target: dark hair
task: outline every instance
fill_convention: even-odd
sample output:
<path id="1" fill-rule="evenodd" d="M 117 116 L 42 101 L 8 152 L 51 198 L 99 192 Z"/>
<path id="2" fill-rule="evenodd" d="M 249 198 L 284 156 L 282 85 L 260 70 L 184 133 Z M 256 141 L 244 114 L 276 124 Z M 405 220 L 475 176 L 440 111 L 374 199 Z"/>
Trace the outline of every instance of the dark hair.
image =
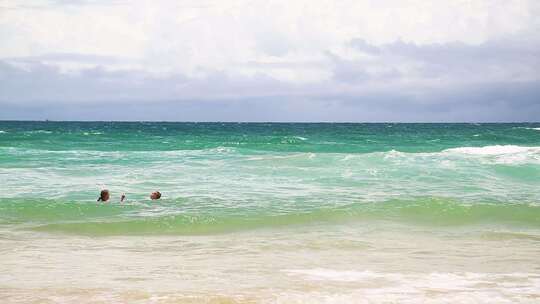
<path id="1" fill-rule="evenodd" d="M 160 199 L 161 197 L 161 193 L 159 191 L 155 191 L 155 192 L 157 195 L 157 199 Z"/>
<path id="2" fill-rule="evenodd" d="M 109 190 L 105 189 L 100 192 L 100 197 L 96 200 L 99 201 L 105 201 L 104 199 L 105 195 L 109 193 Z"/>

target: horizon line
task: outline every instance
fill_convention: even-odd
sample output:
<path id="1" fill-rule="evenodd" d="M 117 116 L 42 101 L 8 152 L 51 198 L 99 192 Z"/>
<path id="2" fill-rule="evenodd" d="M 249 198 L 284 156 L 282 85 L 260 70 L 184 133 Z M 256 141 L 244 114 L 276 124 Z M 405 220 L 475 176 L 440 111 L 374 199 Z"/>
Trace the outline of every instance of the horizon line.
<path id="1" fill-rule="evenodd" d="M 397 121 L 374 121 L 370 122 L 354 121 L 209 121 L 198 121 L 180 120 L 176 121 L 172 120 L 63 120 L 45 119 L 41 120 L 29 119 L 0 119 L 0 122 L 78 122 L 85 123 L 100 122 L 105 123 L 109 122 L 118 123 L 228 123 L 235 124 L 242 123 L 281 124 L 505 124 L 528 123 L 540 123 L 540 121 L 461 121 L 419 121 L 415 122 Z"/>

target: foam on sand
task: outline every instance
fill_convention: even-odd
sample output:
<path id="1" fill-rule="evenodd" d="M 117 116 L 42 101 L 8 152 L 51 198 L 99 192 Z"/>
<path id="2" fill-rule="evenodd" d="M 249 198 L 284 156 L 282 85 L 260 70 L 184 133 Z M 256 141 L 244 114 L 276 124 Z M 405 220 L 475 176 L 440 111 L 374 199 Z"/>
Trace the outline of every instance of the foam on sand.
<path id="1" fill-rule="evenodd" d="M 311 294 L 302 296 L 298 295 L 297 303 L 333 303 L 337 302 L 356 303 L 386 302 L 413 303 L 491 303 L 496 302 L 505 303 L 510 300 L 518 302 L 540 297 L 539 291 L 540 285 L 540 275 L 532 273 L 477 273 L 473 272 L 455 273 L 436 272 L 428 273 L 389 273 L 366 271 L 319 269 L 306 269 L 284 270 L 288 275 L 301 277 L 308 281 L 320 282 L 326 284 L 353 284 L 357 287 L 352 293 L 330 294 L 321 295 Z"/>

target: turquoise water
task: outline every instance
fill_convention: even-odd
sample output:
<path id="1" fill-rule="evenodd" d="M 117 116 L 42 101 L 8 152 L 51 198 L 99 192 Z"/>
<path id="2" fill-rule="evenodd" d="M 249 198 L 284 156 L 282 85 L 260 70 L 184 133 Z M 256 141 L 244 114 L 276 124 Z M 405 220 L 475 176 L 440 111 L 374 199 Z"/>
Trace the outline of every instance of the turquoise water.
<path id="1" fill-rule="evenodd" d="M 310 124 L 268 123 L 174 123 L 62 122 L 0 122 L 0 180 L 3 187 L 0 197 L 0 223 L 43 231 L 103 235 L 116 234 L 203 234 L 321 222 L 334 223 L 371 220 L 401 221 L 423 225 L 452 225 L 497 224 L 540 227 L 540 124 Z M 111 203 L 105 206 L 94 203 L 101 188 L 111 189 Z M 161 202 L 151 202 L 145 198 L 155 189 L 164 193 Z M 120 193 L 127 193 L 128 200 L 122 204 L 117 201 Z"/>
<path id="2" fill-rule="evenodd" d="M 0 122 L 0 297 L 7 303 L 473 303 L 538 303 L 540 296 L 540 123 L 518 124 L 340 124 L 85 122 L 5 122 Z M 96 202 L 101 189 L 110 189 L 112 199 L 106 203 Z M 149 200 L 150 193 L 159 189 L 163 195 L 159 201 Z M 118 198 L 125 192 L 127 200 L 121 203 Z"/>

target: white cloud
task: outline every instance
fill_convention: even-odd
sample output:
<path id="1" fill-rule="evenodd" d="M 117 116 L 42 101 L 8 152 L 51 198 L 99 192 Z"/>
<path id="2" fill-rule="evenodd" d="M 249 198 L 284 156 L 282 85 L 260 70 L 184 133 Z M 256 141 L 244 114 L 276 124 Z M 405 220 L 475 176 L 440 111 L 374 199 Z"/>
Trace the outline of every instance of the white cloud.
<path id="1" fill-rule="evenodd" d="M 54 53 L 76 53 L 137 59 L 148 70 L 188 73 L 193 73 L 200 67 L 234 72 L 236 65 L 252 61 L 285 60 L 318 60 L 325 51 L 335 51 L 350 39 L 359 38 L 376 45 L 401 40 L 417 44 L 453 42 L 477 43 L 525 30 L 537 21 L 538 5 L 536 1 L 309 1 L 254 1 L 242 0 L 220 1 L 136 1 L 127 3 L 102 1 L 25 1 L 25 7 L 17 1 L 7 1 L 0 20 L 0 57 L 35 56 Z"/>

